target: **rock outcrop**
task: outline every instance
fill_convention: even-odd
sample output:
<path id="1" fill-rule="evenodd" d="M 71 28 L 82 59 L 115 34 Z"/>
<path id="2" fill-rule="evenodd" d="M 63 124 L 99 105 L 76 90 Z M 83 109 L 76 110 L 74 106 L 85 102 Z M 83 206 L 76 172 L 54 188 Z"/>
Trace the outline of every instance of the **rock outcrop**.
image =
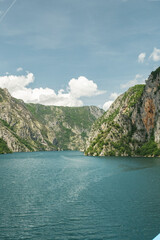
<path id="1" fill-rule="evenodd" d="M 122 156 L 160 156 L 160 88 L 160 68 L 156 69 L 158 70 L 152 72 L 148 79 L 145 85 L 137 85 L 131 88 L 126 92 L 118 97 L 105 114 L 99 119 L 93 125 L 85 153 L 87 155 L 94 155 L 105 156 L 109 155 Z"/>

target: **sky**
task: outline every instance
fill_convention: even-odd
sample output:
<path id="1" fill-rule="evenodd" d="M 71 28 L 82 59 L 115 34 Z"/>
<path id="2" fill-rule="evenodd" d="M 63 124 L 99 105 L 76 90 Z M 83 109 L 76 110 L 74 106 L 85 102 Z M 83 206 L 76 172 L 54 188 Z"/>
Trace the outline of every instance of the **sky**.
<path id="1" fill-rule="evenodd" d="M 107 110 L 111 103 L 116 99 L 118 95 L 124 92 L 130 87 L 136 84 L 140 84 L 145 82 L 151 72 L 160 66 L 160 0 L 0 0 L 0 87 L 7 88 L 12 95 L 17 98 L 22 99 L 26 102 L 38 103 L 48 105 L 71 106 L 95 105 Z"/>

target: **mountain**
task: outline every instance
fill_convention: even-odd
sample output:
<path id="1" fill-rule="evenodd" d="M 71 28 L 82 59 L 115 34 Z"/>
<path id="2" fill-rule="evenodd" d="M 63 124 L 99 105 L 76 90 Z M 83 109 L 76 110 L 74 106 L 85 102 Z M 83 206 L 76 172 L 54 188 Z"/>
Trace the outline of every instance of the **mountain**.
<path id="1" fill-rule="evenodd" d="M 123 94 L 119 96 L 111 106 L 108 111 L 103 114 L 93 125 L 87 144 L 85 155 L 102 156 L 160 156 L 160 67 L 152 72 L 147 80 L 145 85 L 137 85 L 131 88 Z"/>
<path id="2" fill-rule="evenodd" d="M 46 106 L 38 104 L 25 104 L 25 105 L 34 118 L 38 120 L 38 122 L 45 126 L 49 130 L 46 133 L 49 141 L 54 145 L 60 150 L 79 150 L 83 151 L 85 147 L 92 124 L 105 112 L 103 110 L 95 106 L 74 107 L 70 107 Z"/>
<path id="3" fill-rule="evenodd" d="M 0 89 L 0 153 L 38 151 L 61 150 L 84 150 L 87 138 L 91 127 L 94 121 L 101 116 L 104 112 L 103 110 L 97 107 L 92 106 L 88 107 L 65 107 L 49 106 L 45 106 L 38 104 L 27 104 L 20 100 L 13 98 L 9 93 L 7 89 Z"/>

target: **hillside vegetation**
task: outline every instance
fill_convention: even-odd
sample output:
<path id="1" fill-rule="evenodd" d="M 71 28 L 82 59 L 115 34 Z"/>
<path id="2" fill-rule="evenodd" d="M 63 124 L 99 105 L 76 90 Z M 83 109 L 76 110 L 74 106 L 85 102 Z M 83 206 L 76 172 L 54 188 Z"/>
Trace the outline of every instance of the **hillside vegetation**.
<path id="1" fill-rule="evenodd" d="M 0 89 L 0 153 L 16 152 L 27 151 L 38 151 L 61 150 L 84 150 L 85 145 L 87 140 L 90 129 L 94 121 L 102 115 L 104 111 L 103 110 L 93 106 L 89 107 L 79 107 L 75 108 L 67 107 L 45 106 L 38 104 L 26 104 L 21 100 L 16 99 L 12 97 L 6 89 Z"/>
<path id="2" fill-rule="evenodd" d="M 160 88 L 160 68 L 154 70 L 146 81 L 146 85 L 137 85 L 131 88 L 123 94 L 116 99 L 107 112 L 94 123 L 90 134 L 89 139 L 85 153 L 86 155 L 101 156 L 160 156 Z"/>

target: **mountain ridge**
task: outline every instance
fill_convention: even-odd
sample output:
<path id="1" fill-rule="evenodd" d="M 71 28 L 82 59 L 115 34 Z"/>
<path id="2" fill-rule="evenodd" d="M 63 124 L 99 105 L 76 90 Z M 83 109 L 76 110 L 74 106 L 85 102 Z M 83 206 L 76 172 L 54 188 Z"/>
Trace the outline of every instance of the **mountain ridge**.
<path id="1" fill-rule="evenodd" d="M 47 106 L 42 105 L 38 104 L 27 104 L 20 100 L 13 98 L 10 94 L 7 89 L 0 89 L 0 153 L 36 151 L 69 150 L 84 150 L 86 140 L 90 129 L 92 124 L 96 119 L 102 115 L 104 111 L 95 106 L 74 108 L 67 107 Z M 72 117 L 77 118 L 74 125 Z M 81 119 L 79 124 L 78 119 Z"/>
<path id="2" fill-rule="evenodd" d="M 106 112 L 99 108 L 94 106 L 73 107 L 46 106 L 39 104 L 25 103 L 21 100 L 16 99 L 11 96 L 7 89 L 0 89 L 0 153 L 36 151 L 74 150 L 84 151 L 86 155 L 101 156 L 143 156 L 147 157 L 156 156 L 160 156 L 160 67 L 152 71 L 145 84 L 139 84 L 132 87 L 118 97 Z"/>
<path id="3" fill-rule="evenodd" d="M 147 80 L 145 85 L 137 85 L 131 88 L 127 91 L 118 97 L 108 110 L 108 111 L 93 124 L 85 152 L 86 155 L 101 156 L 106 156 L 110 155 L 117 156 L 160 156 L 160 67 L 152 72 Z"/>

